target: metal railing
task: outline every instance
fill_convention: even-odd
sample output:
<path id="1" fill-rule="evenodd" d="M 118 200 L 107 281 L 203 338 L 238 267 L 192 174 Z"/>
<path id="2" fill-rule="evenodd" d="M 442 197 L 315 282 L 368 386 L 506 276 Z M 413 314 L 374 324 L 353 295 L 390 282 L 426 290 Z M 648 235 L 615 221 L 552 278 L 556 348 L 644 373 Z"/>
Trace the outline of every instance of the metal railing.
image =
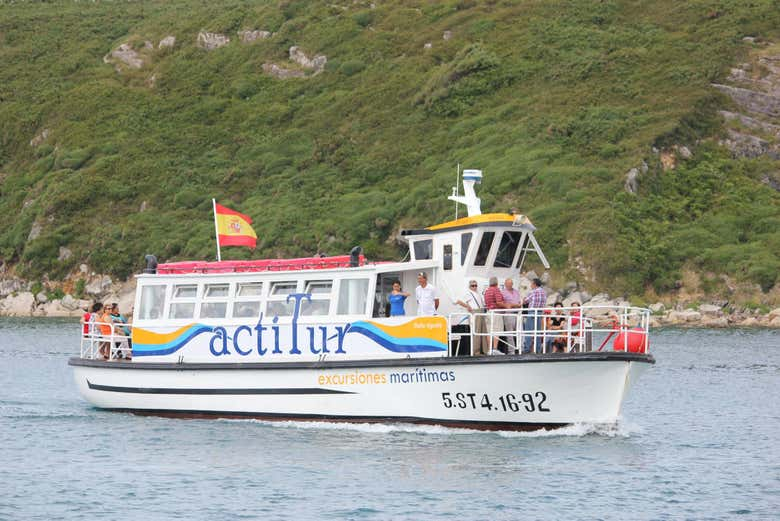
<path id="1" fill-rule="evenodd" d="M 132 360 L 132 342 L 131 338 L 132 324 L 114 322 L 110 325 L 103 322 L 87 322 L 81 321 L 81 332 L 80 357 L 87 359 L 120 360 Z M 110 334 L 104 334 L 101 325 L 104 328 L 111 327 Z M 126 329 L 131 334 L 126 333 Z"/>
<path id="2" fill-rule="evenodd" d="M 650 313 L 649 309 L 627 306 L 583 306 L 579 307 L 550 307 L 534 309 L 500 309 L 470 313 L 466 312 L 450 314 L 450 356 L 534 353 L 605 351 L 623 351 L 647 353 L 649 346 L 649 327 Z M 468 339 L 468 348 L 464 350 L 465 339 Z"/>

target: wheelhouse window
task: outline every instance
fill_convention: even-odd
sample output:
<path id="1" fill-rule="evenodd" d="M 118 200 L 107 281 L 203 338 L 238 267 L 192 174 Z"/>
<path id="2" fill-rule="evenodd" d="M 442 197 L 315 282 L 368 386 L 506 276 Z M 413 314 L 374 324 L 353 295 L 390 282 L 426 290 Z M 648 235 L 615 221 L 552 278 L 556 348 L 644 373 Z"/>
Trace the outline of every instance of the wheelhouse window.
<path id="1" fill-rule="evenodd" d="M 200 318 L 225 318 L 227 313 L 227 301 L 229 294 L 230 285 L 225 282 L 220 284 L 206 284 L 204 290 L 204 294 L 200 309 Z"/>
<path id="2" fill-rule="evenodd" d="M 190 319 L 194 317 L 195 309 L 195 305 L 198 293 L 198 288 L 197 284 L 178 284 L 173 286 L 171 305 L 170 306 L 169 318 L 174 319 Z"/>
<path id="3" fill-rule="evenodd" d="M 423 260 L 432 259 L 433 248 L 432 247 L 432 239 L 428 239 L 426 240 L 419 240 L 414 242 L 413 245 L 414 250 L 415 260 Z"/>
<path id="4" fill-rule="evenodd" d="M 297 281 L 277 281 L 271 283 L 267 305 L 267 312 L 269 316 L 292 316 L 295 304 L 294 299 L 287 300 L 289 295 L 296 292 L 297 288 Z"/>
<path id="5" fill-rule="evenodd" d="M 365 314 L 368 295 L 369 279 L 342 279 L 340 282 L 337 311 L 338 315 L 360 315 Z"/>
<path id="6" fill-rule="evenodd" d="M 452 253 L 453 247 L 450 243 L 443 246 L 443 270 L 452 270 L 453 262 L 452 257 Z"/>
<path id="7" fill-rule="evenodd" d="M 333 282 L 329 280 L 318 280 L 316 281 L 306 281 L 304 288 L 304 293 L 309 294 L 311 299 L 304 299 L 301 301 L 300 316 L 320 316 L 329 315 Z"/>
<path id="8" fill-rule="evenodd" d="M 494 263 L 494 267 L 498 267 L 511 268 L 522 234 L 521 232 L 513 231 L 505 231 L 502 235 L 497 254 Z"/>
<path id="9" fill-rule="evenodd" d="M 139 319 L 149 320 L 153 320 L 162 318 L 162 312 L 164 308 L 166 285 L 149 285 L 142 287 L 139 314 Z"/>
<path id="10" fill-rule="evenodd" d="M 486 264 L 488 256 L 490 252 L 493 241 L 496 232 L 483 232 L 481 240 L 475 257 L 474 266 L 483 266 Z"/>
<path id="11" fill-rule="evenodd" d="M 252 282 L 248 283 L 238 283 L 236 291 L 236 295 L 232 315 L 235 318 L 254 318 L 259 317 L 260 311 L 262 292 L 263 287 L 262 282 Z"/>
<path id="12" fill-rule="evenodd" d="M 472 237 L 472 232 L 461 234 L 461 264 L 462 266 L 466 264 L 466 260 L 468 252 Z"/>

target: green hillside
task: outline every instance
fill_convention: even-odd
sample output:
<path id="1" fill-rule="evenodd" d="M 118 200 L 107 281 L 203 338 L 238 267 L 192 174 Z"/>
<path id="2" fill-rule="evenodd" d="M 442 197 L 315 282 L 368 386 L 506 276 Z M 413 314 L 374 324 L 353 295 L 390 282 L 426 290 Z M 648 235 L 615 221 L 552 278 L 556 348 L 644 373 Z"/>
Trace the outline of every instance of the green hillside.
<path id="1" fill-rule="evenodd" d="M 224 249 L 223 258 L 250 258 L 342 253 L 360 243 L 370 258 L 400 258 L 394 238 L 400 227 L 423 226 L 453 218 L 453 205 L 445 200 L 455 181 L 456 165 L 483 169 L 486 179 L 480 191 L 485 212 L 520 208 L 540 229 L 538 237 L 557 273 L 631 295 L 672 290 L 684 269 L 699 271 L 713 293 L 720 290 L 720 273 L 772 289 L 780 271 L 780 193 L 760 179 L 780 171 L 779 162 L 765 156 L 738 160 L 717 143 L 726 128 L 717 111 L 734 103 L 711 86 L 756 48 L 742 37 L 780 42 L 780 1 L 731 1 L 466 1 L 203 2 L 187 1 L 4 3 L 0 14 L 0 258 L 29 280 L 65 278 L 85 262 L 94 271 L 126 276 L 140 269 L 145 252 L 163 259 L 209 259 L 215 255 L 211 198 L 254 217 L 259 249 Z M 104 56 L 126 42 L 146 61 L 139 70 L 104 62 Z M 319 74 L 290 62 L 288 50 L 297 45 L 306 56 L 325 55 L 328 62 Z M 694 153 L 664 172 L 658 154 L 678 144 Z M 199 31 L 223 33 L 232 41 L 211 51 L 195 45 Z M 627 170 L 648 162 L 636 195 L 623 189 Z M 305 73 L 303 78 L 278 79 L 263 71 L 267 63 Z M 272 31 L 273 36 L 247 43 L 240 41 L 238 30 Z M 157 47 L 165 36 L 176 36 L 173 48 Z M 74 253 L 61 261 L 62 246 Z"/>

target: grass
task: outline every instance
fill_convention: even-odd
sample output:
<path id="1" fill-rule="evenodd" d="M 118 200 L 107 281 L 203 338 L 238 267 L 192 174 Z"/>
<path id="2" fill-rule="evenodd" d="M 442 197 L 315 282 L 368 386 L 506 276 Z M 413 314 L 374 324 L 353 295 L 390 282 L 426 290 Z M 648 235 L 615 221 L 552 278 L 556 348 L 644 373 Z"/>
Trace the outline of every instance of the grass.
<path id="1" fill-rule="evenodd" d="M 604 2 L 414 1 L 320 3 L 296 1 L 203 3 L 187 0 L 176 2 L 62 2 L 5 4 L 0 11 L 0 258 L 28 278 L 71 276 L 83 261 L 93 270 L 124 277 L 141 269 L 145 252 L 166 260 L 214 257 L 211 197 L 254 217 L 259 250 L 227 249 L 223 257 L 240 258 L 342 253 L 360 243 L 371 258 L 402 256 L 394 240 L 400 226 L 426 226 L 452 217 L 452 205 L 445 198 L 453 183 L 456 163 L 485 170 L 481 195 L 486 212 L 518 207 L 539 226 L 539 238 L 556 270 L 580 278 L 570 259 L 584 258 L 596 287 L 629 294 L 670 290 L 684 265 L 748 280 L 768 291 L 778 282 L 780 250 L 780 196 L 759 179 L 779 166 L 765 160 L 735 160 L 713 143 L 724 127 L 716 112 L 729 104 L 709 87 L 750 51 L 744 35 L 780 40 L 780 7 L 777 1 Z M 297 44 L 308 56 L 327 54 L 326 71 L 313 77 L 280 81 L 261 72 L 265 62 L 288 66 L 288 48 Z M 117 72 L 102 57 L 125 41 L 138 48 L 175 34 L 175 48 L 141 52 L 149 61 L 142 69 Z M 690 146 L 695 156 L 672 171 L 662 171 L 650 147 Z M 199 30 L 228 33 L 231 44 L 208 53 L 194 44 Z M 645 159 L 651 167 L 635 196 L 623 191 L 624 174 Z M 273 31 L 274 37 L 242 45 L 235 32 L 246 28 Z M 29 141 L 46 128 L 50 136 L 36 149 Z M 75 253 L 66 261 L 57 260 L 60 245 Z M 42 228 L 39 238 L 27 240 L 34 224 Z"/>

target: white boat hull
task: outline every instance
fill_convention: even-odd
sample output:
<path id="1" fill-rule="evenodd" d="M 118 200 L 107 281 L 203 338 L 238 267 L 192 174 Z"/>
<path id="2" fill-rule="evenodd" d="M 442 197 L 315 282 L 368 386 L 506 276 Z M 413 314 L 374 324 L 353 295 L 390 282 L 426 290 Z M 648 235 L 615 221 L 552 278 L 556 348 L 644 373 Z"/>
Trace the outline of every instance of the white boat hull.
<path id="1" fill-rule="evenodd" d="M 529 430 L 560 427 L 575 423 L 613 423 L 617 421 L 626 392 L 646 367 L 655 362 L 651 356 L 628 353 L 584 353 L 569 355 L 536 355 L 481 358 L 427 359 L 276 364 L 158 364 L 71 359 L 76 383 L 83 396 L 96 407 L 145 414 L 186 416 L 247 417 L 275 420 L 315 420 L 361 422 L 413 422 L 498 430 Z"/>

